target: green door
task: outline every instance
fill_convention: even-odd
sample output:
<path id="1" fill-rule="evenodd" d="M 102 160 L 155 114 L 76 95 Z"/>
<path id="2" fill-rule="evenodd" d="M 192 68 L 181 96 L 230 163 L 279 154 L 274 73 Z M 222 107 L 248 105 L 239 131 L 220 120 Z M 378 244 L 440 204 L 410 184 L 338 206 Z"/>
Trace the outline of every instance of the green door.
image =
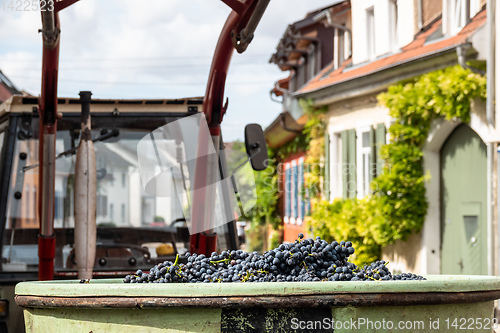
<path id="1" fill-rule="evenodd" d="M 442 229 L 441 240 L 441 274 L 487 274 L 487 222 L 486 218 L 487 196 L 487 180 L 486 175 L 487 169 L 486 146 L 479 136 L 468 125 L 460 125 L 452 133 L 442 147 L 440 155 L 441 161 L 441 225 Z"/>

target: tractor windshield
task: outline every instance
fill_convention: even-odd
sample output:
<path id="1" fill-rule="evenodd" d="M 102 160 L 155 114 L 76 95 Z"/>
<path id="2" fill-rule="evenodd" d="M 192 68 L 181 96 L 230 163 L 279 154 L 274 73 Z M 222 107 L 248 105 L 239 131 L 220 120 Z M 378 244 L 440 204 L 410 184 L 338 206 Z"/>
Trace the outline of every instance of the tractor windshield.
<path id="1" fill-rule="evenodd" d="M 163 117 L 113 116 L 96 115 L 92 117 L 92 136 L 95 148 L 97 176 L 97 203 L 96 220 L 98 229 L 96 259 L 94 270 L 97 275 L 107 276 L 149 267 L 156 262 L 174 259 L 177 253 L 183 254 L 188 248 L 189 234 L 183 214 L 184 203 L 175 194 L 174 182 L 184 181 L 179 174 L 172 173 L 171 177 L 165 177 L 164 187 L 172 189 L 172 196 L 153 197 L 144 191 L 138 165 L 137 148 L 139 141 L 153 130 L 179 118 L 170 116 Z M 29 127 L 20 121 L 14 145 L 14 153 L 8 197 L 5 228 L 3 232 L 2 272 L 36 272 L 38 268 L 37 241 L 39 222 L 37 211 L 40 199 L 38 173 L 38 118 L 33 118 Z M 74 184 L 76 155 L 72 152 L 78 145 L 80 126 L 80 117 L 65 116 L 63 120 L 58 121 L 58 130 L 56 144 L 56 163 L 54 224 L 56 236 L 55 276 L 76 276 L 76 265 L 73 245 L 74 237 L 74 207 L 79 203 L 74 201 Z M 218 227 L 219 247 L 226 249 L 228 240 L 227 225 Z"/>

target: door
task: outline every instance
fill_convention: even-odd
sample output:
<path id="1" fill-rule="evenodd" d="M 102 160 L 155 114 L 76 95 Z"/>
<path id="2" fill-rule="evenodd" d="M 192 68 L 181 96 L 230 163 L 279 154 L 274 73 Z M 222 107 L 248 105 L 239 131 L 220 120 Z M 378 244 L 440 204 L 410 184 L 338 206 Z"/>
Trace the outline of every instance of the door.
<path id="1" fill-rule="evenodd" d="M 467 125 L 461 125 L 452 132 L 440 151 L 441 165 L 441 268 L 442 274 L 488 274 L 487 259 L 487 222 L 486 218 L 487 184 L 486 172 L 487 168 L 486 146 L 479 136 Z"/>

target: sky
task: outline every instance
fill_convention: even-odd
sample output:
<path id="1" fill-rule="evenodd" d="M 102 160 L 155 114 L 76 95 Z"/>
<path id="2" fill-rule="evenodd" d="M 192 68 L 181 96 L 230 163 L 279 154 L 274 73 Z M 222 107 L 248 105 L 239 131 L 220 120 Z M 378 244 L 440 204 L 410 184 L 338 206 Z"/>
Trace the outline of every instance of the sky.
<path id="1" fill-rule="evenodd" d="M 127 0 L 81 0 L 60 13 L 61 29 L 60 68 L 58 95 L 62 97 L 78 97 L 78 91 L 91 90 L 94 98 L 180 98 L 204 95 L 212 56 L 219 34 L 230 11 L 229 7 L 219 0 L 150 0 L 146 2 Z M 228 74 L 225 95 L 229 100 L 229 107 L 221 127 L 226 142 L 244 138 L 244 126 L 249 123 L 258 123 L 265 129 L 282 110 L 282 105 L 271 100 L 269 92 L 276 81 L 289 75 L 268 62 L 288 24 L 304 18 L 307 12 L 332 4 L 335 0 L 272 0 L 269 5 L 255 33 L 254 39 L 244 54 L 234 53 Z M 38 96 L 40 91 L 42 40 L 38 31 L 41 27 L 40 12 L 30 9 L 19 11 L 8 4 L 13 0 L 0 0 L 0 68 L 19 89 Z M 39 0 L 27 0 L 35 3 Z"/>

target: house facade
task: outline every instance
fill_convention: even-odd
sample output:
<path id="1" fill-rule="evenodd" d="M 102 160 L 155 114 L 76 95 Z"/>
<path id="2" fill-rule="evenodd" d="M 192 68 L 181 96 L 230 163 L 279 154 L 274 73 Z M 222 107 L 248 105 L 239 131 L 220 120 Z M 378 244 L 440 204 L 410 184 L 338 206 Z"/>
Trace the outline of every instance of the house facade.
<path id="1" fill-rule="evenodd" d="M 389 117 L 389 110 L 378 102 L 377 96 L 396 83 L 414 78 L 420 75 L 459 64 L 484 75 L 480 67 L 489 59 L 488 48 L 489 36 L 486 13 L 486 0 L 448 0 L 438 1 L 350 0 L 352 54 L 342 62 L 333 61 L 288 97 L 294 100 L 309 100 L 315 108 L 327 108 L 326 118 L 324 191 L 323 198 L 332 201 L 338 198 L 364 198 L 372 192 L 370 185 L 373 178 L 380 174 L 384 163 L 380 156 L 380 148 L 391 140 L 388 129 L 397 120 Z M 440 119 L 433 122 L 423 150 L 423 170 L 428 176 L 425 186 L 428 206 L 423 229 L 404 240 L 382 248 L 382 258 L 390 262 L 395 271 L 410 271 L 422 274 L 494 274 L 497 269 L 496 210 L 498 206 L 492 193 L 496 192 L 496 127 L 488 118 L 488 102 L 473 100 L 471 112 L 471 120 L 468 124 Z M 328 23 L 327 14 L 323 19 Z"/>
<path id="2" fill-rule="evenodd" d="M 351 18 L 351 9 L 349 1 L 336 1 L 331 5 L 306 14 L 305 18 L 288 26 L 279 42 L 275 52 L 269 62 L 276 64 L 283 72 L 289 72 L 289 76 L 277 82 L 271 92 L 271 98 L 282 104 L 282 112 L 271 125 L 266 128 L 265 133 L 269 148 L 276 148 L 280 147 L 302 135 L 302 131 L 307 120 L 299 103 L 299 99 L 292 96 L 316 76 L 329 64 L 333 64 L 338 67 L 351 56 L 352 45 Z M 303 221 L 310 211 L 309 193 L 304 190 L 304 175 L 306 171 L 306 151 L 299 150 L 283 158 L 278 164 L 281 215 L 283 219 L 283 237 L 285 242 L 293 242 L 299 233 L 307 234 L 308 231 Z"/>

